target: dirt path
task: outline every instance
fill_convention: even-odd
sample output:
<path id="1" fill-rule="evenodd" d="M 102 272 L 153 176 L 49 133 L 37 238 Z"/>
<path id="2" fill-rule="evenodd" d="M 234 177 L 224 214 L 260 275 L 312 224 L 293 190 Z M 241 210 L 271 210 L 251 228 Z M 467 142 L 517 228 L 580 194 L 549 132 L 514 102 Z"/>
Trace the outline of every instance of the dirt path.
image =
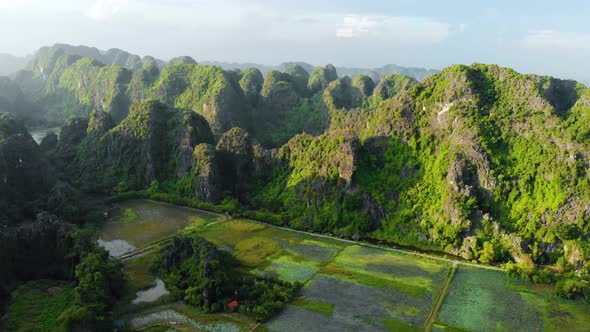
<path id="1" fill-rule="evenodd" d="M 448 292 L 449 287 L 454 276 L 457 268 L 457 264 L 453 263 L 452 267 L 439 293 L 435 303 L 433 305 L 427 317 L 423 330 L 425 332 L 430 332 L 434 323 L 436 319 Z"/>

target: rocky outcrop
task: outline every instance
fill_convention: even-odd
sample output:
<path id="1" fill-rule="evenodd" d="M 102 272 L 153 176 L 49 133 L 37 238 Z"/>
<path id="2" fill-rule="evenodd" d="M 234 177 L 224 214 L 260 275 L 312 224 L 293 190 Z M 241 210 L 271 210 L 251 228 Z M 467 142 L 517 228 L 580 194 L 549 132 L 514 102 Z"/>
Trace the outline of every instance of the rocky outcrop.
<path id="1" fill-rule="evenodd" d="M 200 200 L 213 203 L 218 202 L 221 196 L 221 181 L 219 167 L 219 162 L 216 154 L 215 147 L 209 144 L 203 143 L 195 146 L 193 156 L 194 155 L 192 172 L 194 177 L 194 192 L 193 197 Z"/>
<path id="2" fill-rule="evenodd" d="M 0 266 L 0 288 L 12 286 L 16 282 L 35 279 L 68 279 L 73 277 L 74 265 L 77 263 L 72 251 L 74 244 L 70 233 L 72 229 L 55 216 L 47 213 L 39 213 L 34 222 L 13 226 L 0 225 Z"/>
<path id="3" fill-rule="evenodd" d="M 353 78 L 352 82 L 352 86 L 360 91 L 361 95 L 363 98 L 367 98 L 371 96 L 372 95 L 375 88 L 375 84 L 372 78 L 368 76 L 364 75 L 358 75 Z"/>
<path id="4" fill-rule="evenodd" d="M 113 128 L 115 124 L 109 114 L 103 111 L 98 110 L 94 110 L 90 115 L 90 119 L 87 126 L 87 134 L 103 134 Z M 78 145 L 75 142 L 74 145 Z"/>
<path id="5" fill-rule="evenodd" d="M 172 66 L 180 64 L 187 64 L 196 65 L 197 63 L 192 57 L 188 56 L 178 56 L 180 57 L 176 57 L 169 60 L 168 65 Z"/>
<path id="6" fill-rule="evenodd" d="M 375 87 L 374 91 L 374 95 L 377 96 L 383 100 L 391 98 L 395 96 L 402 91 L 409 89 L 412 86 L 418 83 L 415 79 L 399 74 L 391 74 L 382 76 L 379 84 Z"/>
<path id="7" fill-rule="evenodd" d="M 67 146 L 75 146 L 81 143 L 86 136 L 89 123 L 88 118 L 77 117 L 66 120 L 65 125 L 61 128 L 60 135 L 60 145 Z"/>
<path id="8" fill-rule="evenodd" d="M 246 97 L 250 103 L 251 107 L 255 107 L 259 104 L 260 98 L 260 94 L 264 82 L 264 78 L 262 74 L 259 69 L 253 68 L 247 68 L 243 73 L 239 83 Z"/>
<path id="9" fill-rule="evenodd" d="M 33 212 L 32 202 L 38 199 L 48 192 L 55 182 L 54 174 L 39 147 L 28 133 L 22 124 L 9 116 L 0 114 L 0 221 L 7 223 L 30 217 Z"/>
<path id="10" fill-rule="evenodd" d="M 70 174 L 75 174 L 75 170 L 78 147 L 87 136 L 89 120 L 85 118 L 77 117 L 69 118 L 61 129 L 59 141 L 56 150 L 50 157 L 52 162 L 60 174 L 64 177 Z"/>
<path id="11" fill-rule="evenodd" d="M 359 107 L 362 102 L 363 96 L 360 90 L 352 86 L 351 78 L 347 77 L 343 77 L 330 83 L 324 93 L 324 97 L 327 104 L 332 106 L 337 109 L 349 109 Z"/>
<path id="12" fill-rule="evenodd" d="M 316 93 L 326 88 L 330 82 L 334 81 L 334 80 L 338 79 L 338 75 L 334 66 L 330 64 L 326 65 L 328 66 L 322 67 L 316 67 L 309 77 L 308 88 L 312 93 Z"/>
<path id="13" fill-rule="evenodd" d="M 58 143 L 58 137 L 55 133 L 51 132 L 49 132 L 43 139 L 41 142 L 40 147 L 41 150 L 46 153 L 52 151 L 57 147 Z"/>
<path id="14" fill-rule="evenodd" d="M 168 105 L 173 105 L 182 109 L 188 109 L 198 113 L 205 117 L 214 135 L 218 138 L 224 132 L 235 126 L 241 126 L 248 127 L 249 116 L 247 102 L 239 83 L 232 74 L 224 71 L 219 67 L 184 64 L 178 64 L 164 68 L 155 84 L 149 90 L 150 97 L 161 101 Z"/>
<path id="15" fill-rule="evenodd" d="M 219 157 L 220 173 L 223 182 L 223 186 L 235 194 L 242 197 L 246 195 L 247 183 L 252 171 L 252 142 L 249 134 L 244 130 L 240 128 L 233 128 L 222 135 L 217 144 L 216 149 Z"/>
<path id="16" fill-rule="evenodd" d="M 309 95 L 309 91 L 307 87 L 310 75 L 301 65 L 295 64 L 286 69 L 286 73 L 290 75 L 293 85 L 298 95 L 304 97 Z"/>
<path id="17" fill-rule="evenodd" d="M 214 137 L 206 120 L 200 115 L 193 113 L 185 113 L 177 125 L 177 135 L 175 139 L 176 155 L 178 159 L 176 167 L 176 174 L 178 178 L 182 177 L 194 167 L 194 148 L 199 144 L 203 143 L 210 144 L 214 143 Z"/>
<path id="18" fill-rule="evenodd" d="M 201 116 L 189 110 L 183 111 L 171 108 L 155 100 L 136 102 L 131 108 L 129 115 L 118 126 L 106 131 L 108 120 L 102 113 L 96 113 L 91 122 L 94 126 L 92 133 L 78 146 L 74 145 L 78 158 L 75 163 L 77 168 L 76 173 L 82 182 L 96 190 L 109 191 L 122 181 L 131 188 L 146 188 L 153 181 L 162 181 L 182 178 L 190 174 L 193 164 L 193 148 L 200 143 L 213 143 L 213 135 L 205 119 Z"/>

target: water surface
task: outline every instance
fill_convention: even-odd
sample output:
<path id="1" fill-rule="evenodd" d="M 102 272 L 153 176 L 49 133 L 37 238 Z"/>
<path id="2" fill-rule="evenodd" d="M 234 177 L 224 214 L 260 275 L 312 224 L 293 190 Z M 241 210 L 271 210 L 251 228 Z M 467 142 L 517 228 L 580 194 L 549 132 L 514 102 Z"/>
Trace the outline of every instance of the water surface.
<path id="1" fill-rule="evenodd" d="M 160 297 L 164 295 L 169 294 L 169 291 L 165 287 L 163 281 L 157 277 L 155 286 L 146 290 L 139 291 L 136 293 L 137 297 L 132 301 L 133 304 L 137 304 L 143 302 L 153 302 L 160 298 Z"/>
<path id="2" fill-rule="evenodd" d="M 109 222 L 105 222 L 100 230 L 98 244 L 108 250 L 111 256 L 117 257 L 176 233 L 191 223 L 214 219 L 218 216 L 196 210 L 165 203 L 148 200 L 129 200 L 118 204 L 118 208 Z"/>

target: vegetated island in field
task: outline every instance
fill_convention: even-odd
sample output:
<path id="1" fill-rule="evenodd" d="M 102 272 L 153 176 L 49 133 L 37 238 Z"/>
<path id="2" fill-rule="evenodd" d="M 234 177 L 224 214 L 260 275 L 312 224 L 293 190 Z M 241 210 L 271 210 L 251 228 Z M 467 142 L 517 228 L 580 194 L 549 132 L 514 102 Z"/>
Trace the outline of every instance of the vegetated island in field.
<path id="1" fill-rule="evenodd" d="M 377 239 L 454 254 L 480 263 L 502 265 L 519 278 L 550 286 L 562 298 L 585 301 L 589 298 L 590 214 L 590 109 L 588 88 L 577 82 L 520 73 L 493 65 L 452 66 L 421 81 L 399 74 L 381 75 L 378 82 L 369 76 L 341 77 L 334 66 L 308 68 L 295 64 L 283 71 L 231 70 L 199 64 L 186 56 L 164 63 L 148 56 L 142 59 L 120 50 L 104 53 L 61 44 L 41 49 L 13 79 L 0 79 L 0 108 L 5 114 L 0 115 L 0 194 L 2 298 L 6 305 L 10 292 L 26 280 L 54 279 L 74 281 L 77 305 L 59 321 L 66 326 L 104 323 L 120 294 L 118 270 L 93 243 L 93 225 L 101 225 L 104 209 L 98 196 L 140 191 L 151 197 L 251 218 L 282 226 L 354 239 Z M 59 136 L 50 133 L 37 145 L 25 127 L 56 126 L 61 126 Z M 329 305 L 302 303 L 328 313 Z"/>

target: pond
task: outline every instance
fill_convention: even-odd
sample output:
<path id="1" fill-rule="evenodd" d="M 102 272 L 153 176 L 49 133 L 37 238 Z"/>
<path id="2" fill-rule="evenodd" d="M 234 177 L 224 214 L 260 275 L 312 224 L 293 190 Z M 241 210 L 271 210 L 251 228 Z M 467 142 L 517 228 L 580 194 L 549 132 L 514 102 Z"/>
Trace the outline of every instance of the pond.
<path id="1" fill-rule="evenodd" d="M 40 144 L 43 139 L 47 134 L 52 133 L 54 133 L 59 136 L 61 129 L 61 127 L 54 127 L 50 128 L 36 129 L 30 130 L 30 133 L 32 137 L 35 141 L 36 143 Z"/>
<path id="2" fill-rule="evenodd" d="M 143 200 L 131 200 L 119 203 L 111 219 L 104 224 L 99 233 L 98 244 L 108 250 L 111 256 L 117 257 L 143 247 L 151 243 L 176 233 L 188 225 L 194 223 L 205 222 L 218 218 L 215 214 L 165 203 L 141 199 Z"/>
<path id="3" fill-rule="evenodd" d="M 169 294 L 169 291 L 165 287 L 164 283 L 160 278 L 156 278 L 156 285 L 151 288 L 144 290 L 136 292 L 137 297 L 132 301 L 133 304 L 137 304 L 143 302 L 153 302 L 160 298 L 160 297 L 164 295 Z"/>

